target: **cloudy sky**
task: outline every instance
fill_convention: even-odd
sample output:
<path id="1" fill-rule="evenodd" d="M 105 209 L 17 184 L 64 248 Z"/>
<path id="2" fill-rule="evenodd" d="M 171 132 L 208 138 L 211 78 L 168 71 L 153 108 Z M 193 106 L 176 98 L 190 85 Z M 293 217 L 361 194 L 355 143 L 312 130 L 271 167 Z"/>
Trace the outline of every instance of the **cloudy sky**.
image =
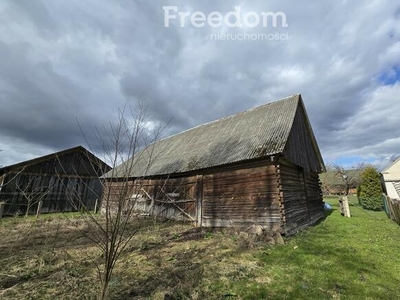
<path id="1" fill-rule="evenodd" d="M 0 167 L 82 144 L 87 146 L 78 126 L 79 122 L 94 150 L 98 151 L 91 133 L 95 127 L 105 125 L 115 120 L 119 108 L 142 101 L 146 105 L 154 123 L 165 124 L 170 121 L 163 135 L 172 134 L 206 122 L 232 114 L 297 93 L 302 95 L 325 162 L 335 162 L 350 166 L 360 161 L 372 162 L 381 167 L 400 154 L 400 2 L 387 0 L 355 1 L 338 0 L 264 1 L 211 1 L 59 0 L 1 0 L 0 5 L 0 150 Z M 205 13 L 206 17 L 212 12 L 217 12 L 223 17 L 233 10 L 239 6 L 242 27 L 232 27 L 235 15 L 220 24 L 203 22 L 205 26 L 197 27 L 201 20 L 194 23 L 189 18 L 195 12 Z M 256 15 L 262 17 L 262 12 L 282 13 L 274 26 L 271 18 L 265 23 L 256 24 Z M 168 11 L 171 17 L 167 28 L 164 5 L 177 7 Z M 190 14 L 181 27 L 178 12 Z M 238 40 L 246 34 L 248 40 Z"/>

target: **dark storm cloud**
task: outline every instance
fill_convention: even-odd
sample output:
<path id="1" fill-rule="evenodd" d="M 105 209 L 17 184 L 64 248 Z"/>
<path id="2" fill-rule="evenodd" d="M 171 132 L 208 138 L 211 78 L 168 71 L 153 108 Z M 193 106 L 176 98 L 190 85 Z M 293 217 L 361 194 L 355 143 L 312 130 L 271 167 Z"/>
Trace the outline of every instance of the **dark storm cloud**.
<path id="1" fill-rule="evenodd" d="M 400 29 L 397 21 L 399 6 L 389 1 L 365 1 L 357 4 L 346 1 L 308 1 L 306 6 L 301 2 L 259 1 L 243 4 L 224 1 L 87 1 L 3 1 L 0 5 L 0 14 L 3 24 L 0 31 L 0 149 L 4 150 L 0 159 L 0 165 L 10 163 L 85 143 L 76 120 L 80 123 L 95 151 L 100 151 L 101 147 L 92 133 L 96 125 L 100 127 L 116 120 L 118 108 L 141 101 L 146 105 L 153 125 L 169 123 L 164 136 L 271 101 L 296 93 L 302 93 L 310 118 L 324 157 L 329 160 L 347 156 L 357 156 L 380 163 L 390 158 L 400 147 L 400 127 L 397 119 L 390 118 L 390 113 L 400 109 L 398 100 L 399 84 L 394 81 L 388 86 L 378 78 L 399 65 Z M 178 6 L 179 11 L 201 11 L 207 14 L 216 11 L 225 14 L 239 5 L 244 12 L 281 11 L 286 14 L 289 28 L 213 28 L 208 25 L 197 29 L 188 23 L 181 29 L 178 20 L 171 20 L 171 27 L 164 27 L 164 5 Z M 244 33 L 288 33 L 289 41 L 215 41 L 210 38 L 212 33 Z"/>
<path id="2" fill-rule="evenodd" d="M 53 71 L 51 65 L 46 62 L 42 62 L 32 65 L 26 60 L 26 52 L 21 45 L 7 45 L 0 42 L 0 56 L 3 58 L 2 67 L 0 71 L 2 91 L 1 98 L 2 106 L 0 124 L 2 134 L 10 136 L 15 136 L 26 141 L 51 146 L 54 142 L 57 144 L 67 145 L 72 136 L 65 136 L 65 133 L 72 124 L 65 114 L 68 109 L 68 98 L 75 97 L 79 92 L 78 88 L 72 93 L 74 86 L 69 80 L 60 76 Z"/>

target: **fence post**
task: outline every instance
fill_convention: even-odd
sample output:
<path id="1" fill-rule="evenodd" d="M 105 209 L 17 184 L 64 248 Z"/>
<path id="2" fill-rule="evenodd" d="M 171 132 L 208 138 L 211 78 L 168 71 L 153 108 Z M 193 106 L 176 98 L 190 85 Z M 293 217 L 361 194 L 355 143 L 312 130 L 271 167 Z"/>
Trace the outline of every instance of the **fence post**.
<path id="1" fill-rule="evenodd" d="M 395 219 L 394 210 L 393 205 L 394 205 L 391 198 L 388 196 L 386 197 L 387 201 L 388 207 L 389 212 L 388 217 L 392 220 L 394 221 Z"/>
<path id="2" fill-rule="evenodd" d="M 388 217 L 389 219 L 390 217 L 390 212 L 389 207 L 388 200 L 385 194 L 383 193 L 382 192 L 382 196 L 384 207 L 384 209 Z"/>
<path id="3" fill-rule="evenodd" d="M 388 198 L 391 203 L 391 211 L 393 216 L 392 221 L 393 219 L 396 223 L 400 225 L 400 201 L 398 200 Z"/>

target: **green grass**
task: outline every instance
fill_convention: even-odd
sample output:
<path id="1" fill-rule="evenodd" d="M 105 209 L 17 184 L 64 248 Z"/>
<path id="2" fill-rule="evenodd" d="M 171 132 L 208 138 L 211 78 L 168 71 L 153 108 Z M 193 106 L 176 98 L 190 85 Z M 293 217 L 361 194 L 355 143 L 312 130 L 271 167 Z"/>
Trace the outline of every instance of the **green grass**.
<path id="1" fill-rule="evenodd" d="M 166 293 L 178 299 L 400 299 L 400 226 L 389 220 L 384 212 L 366 211 L 361 208 L 355 198 L 349 197 L 352 218 L 342 217 L 338 211 L 337 198 L 325 199 L 335 209 L 319 224 L 285 240 L 286 245 L 268 246 L 253 242 L 231 230 L 219 232 L 207 232 L 197 237 L 187 239 L 183 233 L 191 229 L 190 225 L 169 222 L 153 225 L 149 223 L 135 236 L 129 249 L 116 268 L 110 288 L 112 299 L 163 299 Z M 82 239 L 72 227 L 62 227 L 56 231 L 57 218 L 43 219 L 0 222 L 0 250 L 2 254 L 0 258 L 0 299 L 92 299 L 95 292 L 96 272 L 89 259 L 99 259 L 100 255 L 93 245 Z M 24 235 L 24 231 L 29 232 L 29 239 Z"/>
<path id="2" fill-rule="evenodd" d="M 349 299 L 400 299 L 400 226 L 388 220 L 384 212 L 376 212 L 366 211 L 361 208 L 355 198 L 349 198 L 352 218 L 342 217 L 338 211 L 338 198 L 325 199 L 335 208 L 326 219 L 316 226 L 300 233 L 286 240 L 286 245 L 260 249 L 253 252 L 249 251 L 247 262 L 255 262 L 257 267 L 245 270 L 241 276 L 230 275 L 227 279 L 219 280 L 215 277 L 216 281 L 212 283 L 211 288 L 222 296 L 222 291 L 228 291 L 242 299 L 328 299 L 332 298 Z M 215 269 L 216 274 L 222 273 Z"/>

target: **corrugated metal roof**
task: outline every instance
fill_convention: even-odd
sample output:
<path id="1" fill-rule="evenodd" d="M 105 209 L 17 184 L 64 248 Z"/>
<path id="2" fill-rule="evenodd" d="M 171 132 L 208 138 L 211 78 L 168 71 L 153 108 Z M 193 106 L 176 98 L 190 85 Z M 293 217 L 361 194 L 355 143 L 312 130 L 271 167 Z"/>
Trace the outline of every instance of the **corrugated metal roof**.
<path id="1" fill-rule="evenodd" d="M 178 173 L 213 167 L 250 159 L 282 153 L 289 135 L 301 95 L 294 95 L 275 102 L 270 103 L 187 130 L 156 142 L 137 154 L 127 164 L 133 163 L 134 167 L 131 170 L 129 175 L 133 177 Z M 103 177 L 124 177 L 128 175 L 123 171 L 127 168 L 121 165 Z"/>
<path id="2" fill-rule="evenodd" d="M 17 172 L 23 170 L 27 166 L 36 164 L 64 155 L 68 153 L 78 152 L 82 152 L 88 159 L 92 160 L 94 164 L 103 169 L 110 170 L 111 167 L 97 157 L 92 153 L 86 149 L 82 146 L 75 146 L 77 147 L 70 148 L 43 156 L 14 164 L 0 168 L 0 175 L 4 174 L 11 171 Z"/>

